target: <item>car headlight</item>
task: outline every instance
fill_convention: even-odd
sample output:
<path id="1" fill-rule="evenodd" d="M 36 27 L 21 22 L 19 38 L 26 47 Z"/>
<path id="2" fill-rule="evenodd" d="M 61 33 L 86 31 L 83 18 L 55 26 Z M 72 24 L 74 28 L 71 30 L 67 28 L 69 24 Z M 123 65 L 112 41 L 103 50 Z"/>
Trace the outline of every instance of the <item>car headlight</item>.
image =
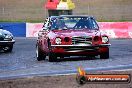
<path id="1" fill-rule="evenodd" d="M 56 38 L 55 41 L 56 44 L 61 44 L 61 38 Z"/>
<path id="2" fill-rule="evenodd" d="M 12 39 L 12 36 L 10 35 L 5 35 L 5 39 Z"/>
<path id="3" fill-rule="evenodd" d="M 104 36 L 103 35 L 102 40 L 103 43 L 107 43 L 109 41 L 108 37 Z"/>

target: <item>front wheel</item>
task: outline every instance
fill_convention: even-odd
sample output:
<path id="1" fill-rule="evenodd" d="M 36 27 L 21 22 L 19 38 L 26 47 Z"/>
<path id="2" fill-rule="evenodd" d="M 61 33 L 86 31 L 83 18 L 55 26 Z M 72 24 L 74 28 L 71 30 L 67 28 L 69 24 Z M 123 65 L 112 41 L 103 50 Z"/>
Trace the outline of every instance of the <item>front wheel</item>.
<path id="1" fill-rule="evenodd" d="M 43 53 L 38 46 L 37 44 L 36 46 L 36 56 L 38 61 L 45 60 L 46 56 L 44 53 L 43 55 Z"/>
<path id="2" fill-rule="evenodd" d="M 104 52 L 100 54 L 100 59 L 108 59 L 109 57 L 109 48 L 107 52 Z"/>
<path id="3" fill-rule="evenodd" d="M 49 53 L 49 62 L 53 62 L 57 60 L 57 56 L 53 53 Z"/>
<path id="4" fill-rule="evenodd" d="M 13 46 L 14 45 L 8 45 L 10 46 L 5 46 L 3 49 L 4 52 L 12 52 Z"/>

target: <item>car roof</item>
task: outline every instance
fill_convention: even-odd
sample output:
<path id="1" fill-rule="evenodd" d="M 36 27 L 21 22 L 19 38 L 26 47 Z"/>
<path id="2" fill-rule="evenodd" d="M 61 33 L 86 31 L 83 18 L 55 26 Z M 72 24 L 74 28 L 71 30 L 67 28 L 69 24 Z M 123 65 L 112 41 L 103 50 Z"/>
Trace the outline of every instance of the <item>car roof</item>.
<path id="1" fill-rule="evenodd" d="M 93 16 L 83 15 L 62 15 L 58 16 L 51 16 L 47 18 L 51 19 L 49 20 L 58 18 L 69 17 L 69 18 L 72 17 L 70 18 L 74 17 L 78 17 L 83 18 L 84 17 L 85 18 L 86 17 L 90 19 L 96 20 Z"/>
<path id="2" fill-rule="evenodd" d="M 66 17 L 84 17 L 93 18 L 94 20 L 94 17 L 93 16 L 85 15 L 61 15 L 59 16 L 52 16 L 49 18 L 53 18 Z"/>
<path id="3" fill-rule="evenodd" d="M 60 17 L 83 17 L 94 18 L 93 16 L 85 15 L 60 15 Z"/>
<path id="4" fill-rule="evenodd" d="M 55 18 L 60 16 L 50 16 L 50 18 Z"/>

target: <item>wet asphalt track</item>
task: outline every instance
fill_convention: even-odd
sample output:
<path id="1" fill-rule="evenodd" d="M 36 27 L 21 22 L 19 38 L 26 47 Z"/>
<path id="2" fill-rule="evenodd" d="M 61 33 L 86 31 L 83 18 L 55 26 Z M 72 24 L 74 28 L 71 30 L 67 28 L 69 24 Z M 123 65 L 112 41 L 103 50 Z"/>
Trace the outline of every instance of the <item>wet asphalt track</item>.
<path id="1" fill-rule="evenodd" d="M 61 60 L 60 60 L 57 62 L 48 62 L 48 60 L 38 62 L 36 59 L 35 54 L 35 50 L 36 38 L 15 38 L 16 42 L 12 53 L 0 53 L 0 78 L 5 77 L 17 76 L 22 75 L 30 75 L 39 74 L 44 75 L 42 74 L 49 75 L 48 74 L 52 75 L 52 73 L 62 73 L 60 74 L 67 73 L 71 73 L 74 71 L 75 73 L 77 69 L 80 65 L 81 66 L 86 69 L 90 70 L 90 69 L 94 70 L 95 69 L 101 70 L 105 67 L 112 67 L 111 70 L 113 69 L 117 69 L 115 68 L 118 67 L 118 70 L 125 69 L 132 69 L 132 39 L 112 39 L 110 40 L 112 45 L 110 47 L 110 58 L 105 60 L 100 59 L 97 57 L 98 58 L 94 58 L 88 57 L 90 58 L 80 57 L 68 58 Z"/>

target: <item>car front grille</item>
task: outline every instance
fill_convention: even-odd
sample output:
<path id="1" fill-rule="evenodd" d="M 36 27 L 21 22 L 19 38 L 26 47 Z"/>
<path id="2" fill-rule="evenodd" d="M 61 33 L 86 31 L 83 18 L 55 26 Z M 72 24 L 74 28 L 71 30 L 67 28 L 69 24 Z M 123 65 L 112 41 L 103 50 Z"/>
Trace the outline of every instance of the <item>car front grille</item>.
<path id="1" fill-rule="evenodd" d="M 96 47 L 90 47 L 86 48 L 85 46 L 85 48 L 83 47 L 75 48 L 77 47 L 70 48 L 68 47 L 63 49 L 65 49 L 65 51 L 70 52 L 78 52 L 91 51 L 97 51 L 99 49 Z"/>
<path id="2" fill-rule="evenodd" d="M 4 41 L 4 38 L 2 37 L 0 37 L 0 41 Z"/>
<path id="3" fill-rule="evenodd" d="M 83 36 L 79 37 L 72 37 L 72 44 L 92 44 L 92 37 L 90 36 Z"/>

